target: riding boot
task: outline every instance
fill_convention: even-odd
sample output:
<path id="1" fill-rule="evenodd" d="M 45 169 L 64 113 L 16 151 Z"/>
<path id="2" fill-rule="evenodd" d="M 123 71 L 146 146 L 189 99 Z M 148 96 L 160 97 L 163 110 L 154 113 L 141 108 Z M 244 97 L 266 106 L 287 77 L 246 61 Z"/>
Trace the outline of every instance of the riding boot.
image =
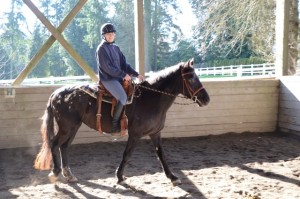
<path id="1" fill-rule="evenodd" d="M 112 121 L 112 126 L 111 133 L 119 133 L 121 131 L 120 122 L 120 117 L 122 113 L 123 107 L 122 103 L 119 101 L 118 101 L 115 106 L 114 109 Z"/>

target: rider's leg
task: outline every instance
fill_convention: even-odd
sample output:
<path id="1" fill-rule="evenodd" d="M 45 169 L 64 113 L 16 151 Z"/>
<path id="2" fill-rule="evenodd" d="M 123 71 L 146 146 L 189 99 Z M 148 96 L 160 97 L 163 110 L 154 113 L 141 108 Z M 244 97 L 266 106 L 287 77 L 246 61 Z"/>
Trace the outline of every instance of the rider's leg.
<path id="1" fill-rule="evenodd" d="M 102 83 L 107 90 L 116 98 L 117 102 L 115 107 L 114 108 L 112 123 L 112 133 L 120 132 L 120 117 L 122 113 L 123 108 L 126 104 L 127 98 L 127 96 L 122 86 L 119 81 L 115 80 L 112 80 L 108 81 L 102 81 Z"/>
<path id="2" fill-rule="evenodd" d="M 115 104 L 112 120 L 112 126 L 111 133 L 119 133 L 121 131 L 120 122 L 120 117 L 122 113 L 123 109 L 123 107 L 124 107 L 120 101 L 117 101 L 116 106 Z"/>

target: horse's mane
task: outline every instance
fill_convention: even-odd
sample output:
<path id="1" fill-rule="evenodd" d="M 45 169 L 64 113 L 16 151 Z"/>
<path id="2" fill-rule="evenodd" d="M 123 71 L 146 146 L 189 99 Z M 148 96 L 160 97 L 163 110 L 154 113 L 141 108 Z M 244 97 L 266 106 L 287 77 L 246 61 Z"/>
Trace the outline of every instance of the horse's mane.
<path id="1" fill-rule="evenodd" d="M 160 81 L 161 79 L 165 79 L 168 76 L 176 72 L 180 67 L 181 66 L 185 63 L 182 62 L 177 64 L 173 66 L 171 66 L 166 68 L 151 74 L 152 75 L 145 80 L 151 85 L 153 85 Z"/>

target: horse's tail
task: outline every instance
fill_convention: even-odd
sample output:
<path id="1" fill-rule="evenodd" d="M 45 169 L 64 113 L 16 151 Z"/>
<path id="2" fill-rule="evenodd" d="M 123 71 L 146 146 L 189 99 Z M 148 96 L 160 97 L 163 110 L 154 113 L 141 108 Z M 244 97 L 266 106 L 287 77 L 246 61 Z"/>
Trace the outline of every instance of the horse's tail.
<path id="1" fill-rule="evenodd" d="M 52 155 L 50 145 L 50 138 L 53 138 L 54 134 L 54 119 L 52 110 L 51 101 L 52 96 L 51 95 L 48 102 L 47 107 L 42 118 L 42 122 L 41 129 L 43 143 L 42 144 L 40 151 L 37 156 L 34 162 L 34 168 L 36 169 L 43 170 L 47 170 L 51 169 Z"/>

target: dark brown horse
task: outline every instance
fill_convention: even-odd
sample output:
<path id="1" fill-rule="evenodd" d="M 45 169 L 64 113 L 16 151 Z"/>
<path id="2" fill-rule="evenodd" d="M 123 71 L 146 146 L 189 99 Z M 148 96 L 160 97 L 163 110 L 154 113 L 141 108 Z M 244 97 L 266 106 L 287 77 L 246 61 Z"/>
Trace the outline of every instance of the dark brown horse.
<path id="1" fill-rule="evenodd" d="M 187 98 L 191 99 L 200 106 L 206 106 L 209 102 L 209 96 L 196 74 L 193 67 L 193 60 L 186 63 L 180 63 L 177 65 L 158 72 L 156 77 L 137 85 L 139 96 L 134 98 L 133 103 L 126 106 L 126 114 L 128 117 L 128 139 L 126 147 L 123 154 L 123 158 L 116 172 L 118 183 L 124 182 L 123 171 L 138 141 L 144 136 L 150 136 L 161 164 L 166 175 L 175 185 L 181 182 L 171 171 L 166 161 L 161 140 L 161 131 L 164 127 L 167 111 L 174 102 L 177 95 L 181 94 Z M 68 149 L 82 123 L 96 130 L 96 116 L 97 108 L 96 99 L 74 86 L 65 86 L 53 92 L 49 99 L 43 118 L 43 123 L 41 129 L 43 140 L 43 144 L 39 153 L 35 161 L 35 169 L 50 169 L 52 163 L 52 168 L 48 178 L 52 181 L 56 180 L 61 171 L 67 182 L 73 182 L 78 180 L 72 173 L 69 166 L 68 155 Z M 111 104 L 102 102 L 102 129 L 107 132 L 110 130 L 111 118 L 110 114 Z M 54 127 L 56 121 L 57 128 Z"/>

